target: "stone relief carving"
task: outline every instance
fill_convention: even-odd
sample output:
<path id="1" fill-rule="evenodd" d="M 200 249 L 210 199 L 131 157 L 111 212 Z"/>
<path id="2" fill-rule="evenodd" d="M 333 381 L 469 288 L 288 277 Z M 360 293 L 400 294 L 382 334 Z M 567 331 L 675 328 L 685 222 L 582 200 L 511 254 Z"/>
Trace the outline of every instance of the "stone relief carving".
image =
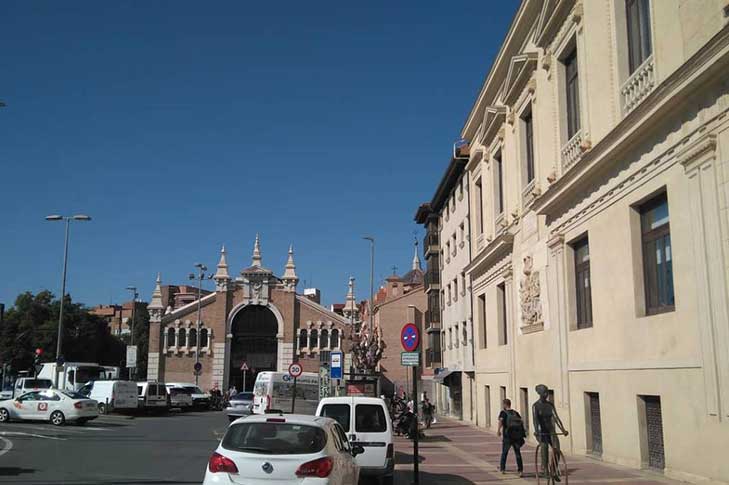
<path id="1" fill-rule="evenodd" d="M 524 326 L 537 325 L 543 323 L 540 293 L 539 271 L 533 271 L 533 261 L 531 256 L 527 256 L 523 258 L 523 276 L 520 282 L 520 294 L 522 321 Z"/>

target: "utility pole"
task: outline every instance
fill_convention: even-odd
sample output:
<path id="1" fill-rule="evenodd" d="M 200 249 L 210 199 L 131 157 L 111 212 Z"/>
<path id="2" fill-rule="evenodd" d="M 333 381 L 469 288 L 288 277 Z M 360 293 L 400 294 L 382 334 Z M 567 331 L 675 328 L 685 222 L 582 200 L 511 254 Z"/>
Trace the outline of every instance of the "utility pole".
<path id="1" fill-rule="evenodd" d="M 72 220 L 79 221 L 90 221 L 91 217 L 87 215 L 80 214 L 72 216 L 50 215 L 45 218 L 48 221 L 65 221 L 64 254 L 60 301 L 59 320 L 57 332 L 56 363 L 56 368 L 54 382 L 54 386 L 58 389 L 58 376 L 62 358 L 63 317 L 64 304 L 66 289 L 66 283 L 68 254 L 70 223 Z"/>
<path id="2" fill-rule="evenodd" d="M 368 326 L 368 334 L 372 336 L 373 326 L 374 285 L 374 267 L 375 245 L 375 241 L 374 237 L 370 236 L 364 236 L 363 239 L 370 241 L 370 271 L 370 298 L 368 306 L 369 319 Z"/>
<path id="3" fill-rule="evenodd" d="M 130 346 L 134 346 L 135 319 L 136 314 L 135 313 L 136 308 L 136 304 L 139 294 L 138 296 L 137 288 L 133 286 L 128 286 L 126 289 L 132 293 L 132 307 L 131 314 L 130 335 Z M 136 376 L 136 361 L 135 363 L 135 367 L 130 368 L 131 377 Z M 123 313 L 123 304 L 122 306 L 122 315 Z"/>
<path id="4" fill-rule="evenodd" d="M 198 274 L 190 273 L 189 275 L 189 279 L 198 281 L 197 317 L 196 328 L 195 359 L 195 365 L 194 369 L 195 379 L 195 385 L 199 386 L 200 362 L 200 342 L 201 320 L 201 299 L 202 281 L 206 279 L 212 279 L 214 275 L 212 274 L 206 275 L 205 273 L 208 268 L 203 264 L 197 262 L 194 266 L 198 269 Z"/>

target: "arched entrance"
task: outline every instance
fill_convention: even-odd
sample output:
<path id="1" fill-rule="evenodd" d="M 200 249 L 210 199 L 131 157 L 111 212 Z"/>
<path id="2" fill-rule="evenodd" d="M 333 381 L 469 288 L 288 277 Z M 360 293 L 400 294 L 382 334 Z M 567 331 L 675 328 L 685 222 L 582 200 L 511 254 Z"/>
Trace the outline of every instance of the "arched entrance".
<path id="1" fill-rule="evenodd" d="M 243 377 L 245 372 L 245 390 L 251 390 L 257 373 L 261 371 L 273 371 L 277 370 L 278 330 L 278 319 L 271 309 L 258 305 L 247 305 L 235 314 L 231 326 L 232 338 L 230 344 L 229 385 L 233 385 L 239 390 L 244 390 Z M 243 361 L 249 366 L 249 371 L 241 371 Z"/>

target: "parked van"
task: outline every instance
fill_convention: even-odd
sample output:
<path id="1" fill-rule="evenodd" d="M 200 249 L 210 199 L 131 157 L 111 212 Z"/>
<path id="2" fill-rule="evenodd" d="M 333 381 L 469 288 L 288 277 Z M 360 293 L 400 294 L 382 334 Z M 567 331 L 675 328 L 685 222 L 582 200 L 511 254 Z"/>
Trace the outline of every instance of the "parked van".
<path id="1" fill-rule="evenodd" d="M 394 475 L 394 461 L 393 428 L 390 416 L 385 402 L 379 398 L 354 396 L 325 398 L 320 401 L 316 412 L 317 416 L 329 417 L 339 422 L 348 436 L 353 446 L 358 445 L 364 447 L 364 452 L 356 456 L 355 461 L 360 467 L 362 476 L 370 476 L 377 477 L 382 485 L 392 485 Z"/>
<path id="2" fill-rule="evenodd" d="M 44 390 L 53 388 L 53 383 L 50 379 L 22 377 L 16 380 L 13 389 L 12 398 L 16 398 L 27 392 L 33 391 Z"/>
<path id="3" fill-rule="evenodd" d="M 138 382 L 137 385 L 138 407 L 141 409 L 150 410 L 167 410 L 168 406 L 167 391 L 164 383 L 154 382 Z"/>
<path id="4" fill-rule="evenodd" d="M 173 385 L 168 383 L 166 384 L 166 388 L 168 395 L 168 404 L 170 408 L 178 408 L 182 411 L 192 409 L 193 405 L 193 399 L 191 391 L 187 388 Z"/>
<path id="5" fill-rule="evenodd" d="M 267 410 L 279 410 L 285 412 L 291 412 L 294 380 L 288 373 L 278 372 L 259 372 L 254 385 L 253 414 L 265 414 Z M 314 415 L 319 399 L 319 377 L 317 373 L 303 373 L 297 379 L 296 389 L 295 414 L 305 414 Z"/>
<path id="6" fill-rule="evenodd" d="M 67 362 L 62 366 L 58 367 L 58 387 L 60 390 L 79 391 L 88 381 L 104 380 L 106 377 L 106 370 L 98 364 L 94 363 L 72 362 Z M 38 375 L 39 378 L 49 379 L 55 383 L 57 363 L 44 363 Z"/>
<path id="7" fill-rule="evenodd" d="M 171 386 L 185 389 L 190 392 L 192 399 L 192 403 L 193 407 L 199 410 L 209 410 L 211 397 L 209 393 L 205 392 L 193 383 L 179 382 L 168 382 L 166 384 L 168 388 Z"/>
<path id="8" fill-rule="evenodd" d="M 98 409 L 100 414 L 117 411 L 137 409 L 138 405 L 137 386 L 135 382 L 122 380 L 111 380 L 107 381 L 90 381 L 77 392 L 91 399 L 98 401 Z"/>

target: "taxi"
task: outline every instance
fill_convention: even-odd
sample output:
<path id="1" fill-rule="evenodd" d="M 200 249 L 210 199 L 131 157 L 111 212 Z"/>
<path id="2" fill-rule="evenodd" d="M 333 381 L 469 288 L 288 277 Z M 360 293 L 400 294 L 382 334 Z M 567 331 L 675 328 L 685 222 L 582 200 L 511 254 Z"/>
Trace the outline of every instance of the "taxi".
<path id="1" fill-rule="evenodd" d="M 67 422 L 74 422 L 81 425 L 99 416 L 97 402 L 73 391 L 64 391 L 53 389 L 26 392 L 15 399 L 0 401 L 0 424 L 12 420 L 37 420 L 50 421 L 53 425 L 60 426 Z"/>

